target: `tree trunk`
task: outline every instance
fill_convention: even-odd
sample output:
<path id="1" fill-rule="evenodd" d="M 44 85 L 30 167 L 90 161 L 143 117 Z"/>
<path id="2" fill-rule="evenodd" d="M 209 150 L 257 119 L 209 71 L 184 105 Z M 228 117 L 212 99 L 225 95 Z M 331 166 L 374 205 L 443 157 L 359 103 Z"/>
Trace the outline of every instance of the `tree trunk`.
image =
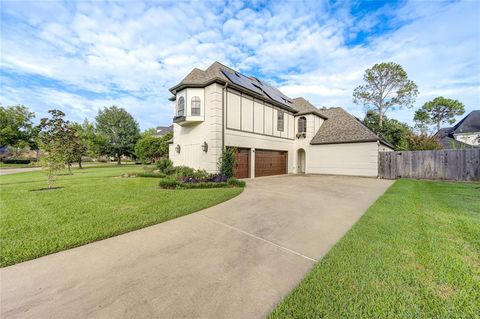
<path id="1" fill-rule="evenodd" d="M 441 121 L 437 122 L 437 133 L 440 129 L 440 122 Z"/>
<path id="2" fill-rule="evenodd" d="M 379 115 L 379 127 L 382 127 L 383 125 L 383 114 L 380 110 Z"/>
<path id="3" fill-rule="evenodd" d="M 117 165 L 121 165 L 121 155 L 118 155 L 117 160 Z"/>
<path id="4" fill-rule="evenodd" d="M 80 159 L 78 162 L 79 169 L 83 169 L 82 165 L 82 161 Z"/>
<path id="5" fill-rule="evenodd" d="M 71 167 L 71 163 L 68 163 L 67 165 L 69 174 L 72 175 Z"/>

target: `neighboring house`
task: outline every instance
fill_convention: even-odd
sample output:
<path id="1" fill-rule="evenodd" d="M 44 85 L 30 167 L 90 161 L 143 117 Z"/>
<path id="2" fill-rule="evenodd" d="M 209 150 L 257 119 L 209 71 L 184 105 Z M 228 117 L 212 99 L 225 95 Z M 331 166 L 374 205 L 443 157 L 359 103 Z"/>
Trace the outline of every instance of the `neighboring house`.
<path id="1" fill-rule="evenodd" d="M 480 147 L 480 110 L 476 110 L 471 112 L 454 126 L 440 129 L 434 136 L 438 137 L 444 149 L 460 149 L 465 148 Z"/>
<path id="2" fill-rule="evenodd" d="M 247 77 L 215 61 L 206 71 L 195 68 L 177 85 L 169 89 L 173 95 L 170 100 L 175 102 L 174 135 L 168 154 L 175 165 L 185 165 L 213 172 L 217 171 L 218 161 L 224 147 L 236 147 L 236 176 L 241 178 L 292 173 L 308 173 L 377 176 L 378 162 L 378 152 L 392 150 L 392 146 L 382 140 L 365 126 L 356 118 L 341 108 L 318 109 L 303 98 L 290 99 L 275 88 L 253 77 Z"/>
<path id="3" fill-rule="evenodd" d="M 160 137 L 163 136 L 168 133 L 171 132 L 173 132 L 173 125 L 169 125 L 171 126 L 157 126 L 156 129 L 156 133 L 152 136 L 156 137 Z"/>

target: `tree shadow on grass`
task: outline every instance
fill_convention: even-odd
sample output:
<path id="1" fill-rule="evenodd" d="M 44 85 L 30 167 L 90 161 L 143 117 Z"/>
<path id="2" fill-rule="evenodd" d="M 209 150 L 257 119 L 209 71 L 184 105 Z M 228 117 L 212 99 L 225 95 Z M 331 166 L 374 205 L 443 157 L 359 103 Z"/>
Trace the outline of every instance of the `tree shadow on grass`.
<path id="1" fill-rule="evenodd" d="M 29 191 L 34 192 L 43 191 L 54 190 L 62 189 L 65 187 L 49 187 L 51 188 L 46 187 L 46 188 L 33 189 Z"/>

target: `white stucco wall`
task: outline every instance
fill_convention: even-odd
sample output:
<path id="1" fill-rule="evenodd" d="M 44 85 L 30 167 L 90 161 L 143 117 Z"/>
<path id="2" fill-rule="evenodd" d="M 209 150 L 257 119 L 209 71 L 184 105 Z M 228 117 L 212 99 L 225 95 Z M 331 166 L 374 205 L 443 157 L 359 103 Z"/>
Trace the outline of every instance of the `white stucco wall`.
<path id="1" fill-rule="evenodd" d="M 283 111 L 284 115 L 284 130 L 279 132 L 277 125 L 277 116 L 280 109 L 274 106 L 229 88 L 226 93 L 226 109 L 225 128 L 231 130 L 237 130 L 249 133 L 256 133 L 262 135 L 294 139 L 294 135 L 292 126 L 293 122 L 293 114 Z"/>
<path id="2" fill-rule="evenodd" d="M 464 133 L 454 134 L 454 138 L 458 141 L 462 142 L 466 144 L 476 146 L 480 145 L 480 132 L 474 132 L 470 133 Z"/>
<path id="3" fill-rule="evenodd" d="M 377 142 L 367 142 L 363 143 L 328 144 L 324 145 L 310 145 L 305 148 L 306 154 L 306 173 L 323 174 L 344 175 L 363 176 L 376 177 L 378 173 L 378 147 Z"/>
<path id="4" fill-rule="evenodd" d="M 177 124 L 173 124 L 174 132 L 173 144 L 169 146 L 169 155 L 175 166 L 184 165 L 199 169 L 204 169 L 212 173 L 217 171 L 217 165 L 218 159 L 221 153 L 222 141 L 222 87 L 218 84 L 211 84 L 204 89 L 194 88 L 181 91 L 181 95 L 187 97 L 186 104 L 187 114 L 191 114 L 190 105 L 190 98 L 194 96 L 199 96 L 202 101 L 201 115 L 204 119 L 204 121 L 181 126 Z M 205 141 L 208 145 L 208 152 L 206 153 L 202 150 L 201 146 Z M 181 150 L 179 155 L 175 150 L 177 145 L 180 145 Z"/>

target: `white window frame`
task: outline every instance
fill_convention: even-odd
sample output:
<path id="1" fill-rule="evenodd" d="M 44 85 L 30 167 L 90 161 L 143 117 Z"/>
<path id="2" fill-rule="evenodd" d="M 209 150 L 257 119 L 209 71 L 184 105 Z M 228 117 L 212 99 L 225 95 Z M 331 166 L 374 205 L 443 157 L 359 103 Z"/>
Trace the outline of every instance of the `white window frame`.
<path id="1" fill-rule="evenodd" d="M 277 110 L 277 131 L 279 131 L 284 132 L 285 114 L 286 113 L 280 110 Z"/>
<path id="2" fill-rule="evenodd" d="M 201 116 L 201 101 L 200 97 L 196 96 L 193 96 L 191 99 L 191 115 L 194 116 Z M 195 109 L 195 113 L 194 111 Z M 198 113 L 197 111 L 198 109 Z"/>
<path id="3" fill-rule="evenodd" d="M 178 99 L 177 104 L 177 116 L 185 116 L 185 98 L 182 96 L 181 95 Z"/>
<path id="4" fill-rule="evenodd" d="M 297 133 L 301 134 L 306 133 L 307 129 L 307 120 L 305 116 L 300 116 L 302 117 L 299 117 L 297 121 L 298 121 Z M 302 121 L 302 125 L 301 123 Z"/>

